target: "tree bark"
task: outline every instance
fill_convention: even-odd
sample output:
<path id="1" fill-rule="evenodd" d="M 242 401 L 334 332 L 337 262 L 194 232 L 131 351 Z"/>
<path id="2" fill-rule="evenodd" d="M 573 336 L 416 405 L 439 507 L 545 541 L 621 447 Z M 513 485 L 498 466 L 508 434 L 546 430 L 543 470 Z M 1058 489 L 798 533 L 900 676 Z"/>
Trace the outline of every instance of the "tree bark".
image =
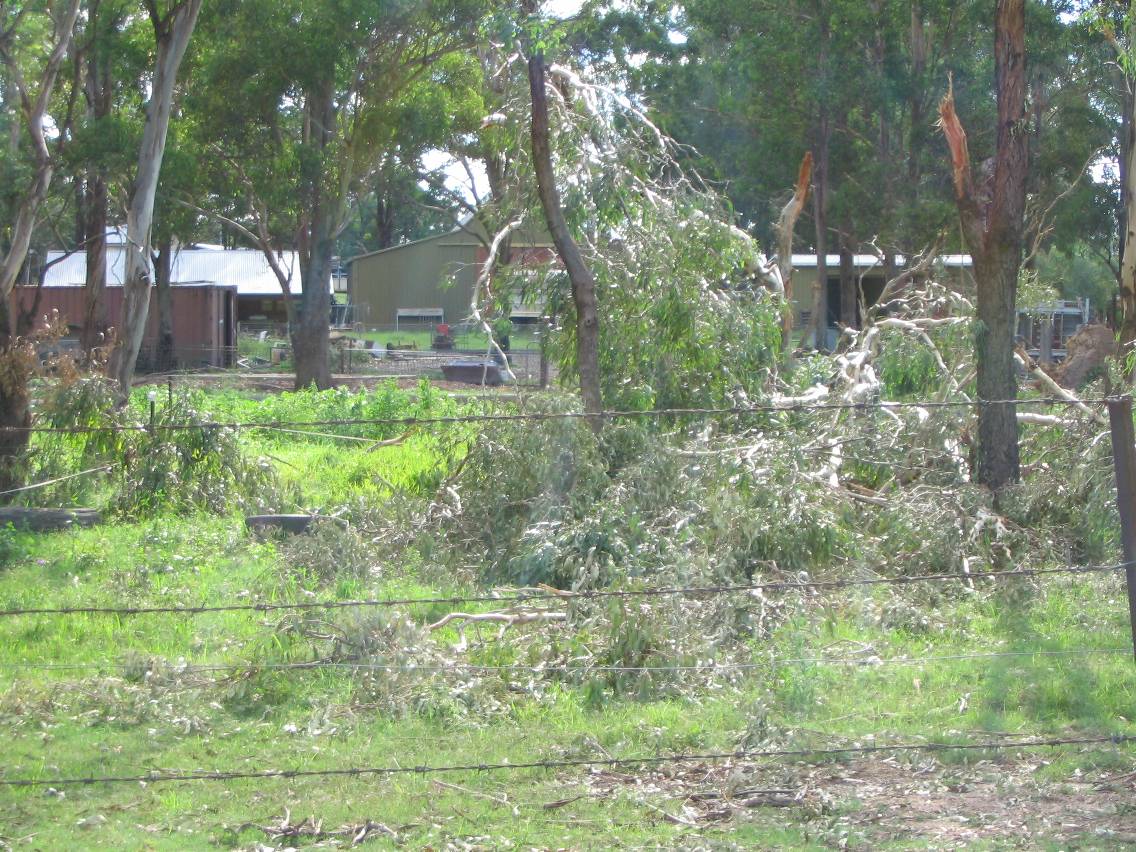
<path id="1" fill-rule="evenodd" d="M 173 246 L 171 238 L 165 238 L 155 257 L 155 274 L 158 315 L 158 336 L 155 355 L 155 369 L 159 372 L 168 372 L 176 368 L 177 363 L 173 327 L 171 283 Z"/>
<path id="2" fill-rule="evenodd" d="M 86 271 L 84 293 L 84 312 L 80 340 L 83 351 L 89 354 L 104 343 L 107 326 L 105 299 L 105 287 L 107 275 L 107 245 L 106 241 L 108 196 L 106 178 L 93 170 L 88 173 L 84 197 L 87 238 L 86 247 Z"/>
<path id="3" fill-rule="evenodd" d="M 531 141 L 537 186 L 545 219 L 554 244 L 569 277 L 576 314 L 576 358 L 585 412 L 598 415 L 602 410 L 598 357 L 598 318 L 595 280 L 569 231 L 564 217 L 551 159 L 549 121 L 545 82 L 546 75 L 543 53 L 538 50 L 528 59 L 528 73 L 532 105 Z M 590 420 L 597 431 L 602 424 L 598 416 Z"/>
<path id="4" fill-rule="evenodd" d="M 164 151 L 177 73 L 187 48 L 203 0 L 183 0 L 162 20 L 152 10 L 151 17 L 155 31 L 157 54 L 151 97 L 146 110 L 146 118 L 127 218 L 127 242 L 125 248 L 124 295 L 122 315 L 115 348 L 108 369 L 108 374 L 118 382 L 120 394 L 124 399 L 128 396 L 148 317 L 151 281 L 150 255 L 151 249 L 151 230 L 155 197 Z"/>
<path id="5" fill-rule="evenodd" d="M 86 271 L 84 295 L 84 312 L 80 338 L 81 347 L 89 356 L 92 350 L 104 344 L 108 324 L 105 303 L 106 263 L 106 244 L 108 189 L 106 173 L 98 164 L 86 170 L 80 215 L 83 221 L 83 230 L 86 249 Z M 112 103 L 111 63 L 99 43 L 93 43 L 86 53 L 86 71 L 84 89 L 88 118 L 96 122 L 110 115 Z M 103 11 L 99 2 L 95 0 L 90 9 L 91 26 L 110 30 L 118 24 L 100 20 Z"/>
<path id="6" fill-rule="evenodd" d="M 839 255 L 840 259 L 840 319 L 842 324 L 851 328 L 856 328 L 860 327 L 859 306 L 859 296 L 852 249 L 846 235 L 842 235 L 840 243 Z"/>
<path id="7" fill-rule="evenodd" d="M 1119 171 L 1122 205 L 1119 219 L 1120 245 L 1119 303 L 1121 316 L 1119 340 L 1125 354 L 1136 341 L 1136 123 L 1133 119 L 1136 108 L 1136 92 L 1133 88 L 1133 82 L 1122 77 L 1122 93 L 1123 101 Z"/>
<path id="8" fill-rule="evenodd" d="M 826 94 L 822 91 L 818 108 L 818 136 L 815 171 L 814 209 L 816 264 L 816 276 L 813 288 L 812 313 L 813 344 L 818 351 L 826 349 L 827 311 L 827 228 L 831 127 L 831 118 Z M 818 7 L 820 18 L 820 35 L 818 47 L 818 74 L 822 81 L 822 89 L 827 87 L 827 78 L 829 74 L 829 49 L 830 27 L 826 12 Z"/>
<path id="9" fill-rule="evenodd" d="M 1016 405 L 1002 403 L 1017 397 L 1013 355 L 1016 289 L 1022 258 L 1022 240 L 1028 158 L 1028 130 L 1025 113 L 1025 0 L 997 0 L 995 30 L 995 71 L 998 111 L 997 142 L 993 183 L 988 192 L 975 193 L 966 134 L 956 113 L 951 90 L 940 104 L 941 125 L 951 153 L 956 200 L 963 234 L 973 259 L 977 290 L 977 316 L 975 331 L 979 429 L 977 451 L 976 480 L 995 490 L 1019 480 L 1020 470 Z"/>
<path id="10" fill-rule="evenodd" d="M 39 211 L 46 199 L 54 173 L 54 165 L 44 130 L 44 121 L 62 63 L 70 49 L 81 0 L 71 0 L 52 21 L 54 44 L 43 66 L 36 92 L 27 87 L 19 60 L 5 49 L 0 50 L 9 81 L 9 89 L 16 93 L 22 118 L 30 140 L 34 162 L 34 171 L 30 182 L 21 195 L 11 226 L 8 248 L 0 262 L 0 427 L 17 427 L 16 431 L 0 430 L 0 490 L 7 490 L 16 484 L 15 463 L 27 447 L 29 433 L 20 428 L 30 425 L 28 385 L 33 366 L 27 343 L 17 338 L 17 318 L 11 302 L 12 293 L 26 260 Z"/>
<path id="11" fill-rule="evenodd" d="M 798 177 L 793 196 L 783 208 L 775 226 L 775 231 L 777 238 L 777 268 L 785 304 L 783 309 L 781 335 L 781 347 L 787 363 L 790 359 L 792 351 L 792 333 L 795 313 L 794 290 L 792 278 L 793 268 L 792 251 L 794 234 L 796 223 L 807 199 L 812 173 L 813 158 L 810 150 L 804 156 L 799 167 Z"/>

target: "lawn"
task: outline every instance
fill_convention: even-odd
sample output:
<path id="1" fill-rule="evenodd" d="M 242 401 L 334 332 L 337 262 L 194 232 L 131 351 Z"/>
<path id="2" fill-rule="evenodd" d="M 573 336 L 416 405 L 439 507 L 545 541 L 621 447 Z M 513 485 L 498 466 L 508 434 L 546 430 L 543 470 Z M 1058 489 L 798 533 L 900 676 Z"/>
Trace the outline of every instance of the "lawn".
<path id="1" fill-rule="evenodd" d="M 978 743 L 1135 734 L 1136 692 L 1122 579 L 1113 572 L 895 589 L 880 587 L 541 603 L 565 618 L 510 626 L 451 623 L 431 630 L 448 613 L 486 614 L 506 609 L 491 601 L 304 610 L 0 616 L 0 726 L 6 739 L 0 779 L 43 779 L 42 785 L 0 788 L 0 840 L 14 848 L 239 849 L 371 841 L 375 846 L 591 848 L 621 846 L 924 848 L 945 845 L 1123 848 L 1136 836 L 1129 786 L 1104 783 L 1135 769 L 1131 746 L 1112 745 L 650 763 L 61 786 L 50 779 L 159 772 L 380 769 L 636 759 L 680 755 L 934 742 Z M 243 453 L 273 466 L 286 507 L 337 516 L 308 537 L 259 536 L 246 530 L 240 511 L 209 513 L 183 507 L 120 515 L 102 527 L 45 535 L 0 531 L 0 608 L 182 606 L 484 596 L 494 588 L 450 555 L 411 505 L 449 486 L 483 431 L 473 424 L 410 430 L 390 424 L 337 429 L 350 440 L 246 428 L 237 435 Z M 388 385 L 369 393 L 311 392 L 256 397 L 233 390 L 204 393 L 192 402 L 201 417 L 234 421 L 429 416 L 471 412 L 425 386 L 413 395 Z M 707 647 L 718 668 L 681 650 L 683 617 L 710 628 L 726 621 L 756 625 L 745 641 Z M 95 482 L 81 496 L 97 501 L 106 485 Z"/>

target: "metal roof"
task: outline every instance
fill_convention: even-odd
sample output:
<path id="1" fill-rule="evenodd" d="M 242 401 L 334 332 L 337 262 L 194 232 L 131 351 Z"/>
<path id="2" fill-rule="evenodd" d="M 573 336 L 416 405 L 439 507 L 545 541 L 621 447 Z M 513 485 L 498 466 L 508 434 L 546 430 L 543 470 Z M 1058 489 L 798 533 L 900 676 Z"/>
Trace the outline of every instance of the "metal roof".
<path id="1" fill-rule="evenodd" d="M 220 249 L 209 247 L 182 248 L 175 253 L 171 267 L 171 283 L 175 285 L 204 283 L 235 286 L 239 296 L 281 296 L 281 287 L 262 252 L 254 249 Z M 86 278 L 86 251 L 77 251 L 47 269 L 44 281 L 45 286 L 83 286 Z M 123 246 L 107 245 L 107 286 L 121 286 L 124 278 L 125 252 Z M 297 254 L 294 250 L 280 253 L 280 263 L 286 272 L 291 271 L 290 289 L 293 294 L 301 294 L 301 279 Z M 54 251 L 48 253 L 47 262 L 60 257 L 64 252 Z"/>
<path id="2" fill-rule="evenodd" d="M 937 257 L 935 261 L 950 269 L 959 267 L 968 268 L 972 266 L 971 256 L 967 254 L 945 254 Z M 867 269 L 880 266 L 882 272 L 883 262 L 878 256 L 871 254 L 856 254 L 853 258 L 853 267 L 859 269 Z M 794 268 L 816 268 L 818 256 L 814 254 L 792 254 L 792 260 Z M 838 254 L 826 254 L 826 267 L 833 269 L 839 268 L 840 258 Z M 902 255 L 897 255 L 894 260 L 899 267 L 903 267 L 907 262 L 907 258 Z"/>

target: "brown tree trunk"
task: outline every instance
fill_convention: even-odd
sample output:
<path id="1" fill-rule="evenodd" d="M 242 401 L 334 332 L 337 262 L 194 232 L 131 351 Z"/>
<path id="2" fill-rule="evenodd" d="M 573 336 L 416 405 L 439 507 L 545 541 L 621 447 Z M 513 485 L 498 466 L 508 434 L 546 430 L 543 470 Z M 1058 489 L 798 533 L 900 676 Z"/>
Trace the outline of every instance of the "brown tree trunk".
<path id="1" fill-rule="evenodd" d="M 995 490 L 1020 479 L 1020 470 L 1016 406 L 1006 402 L 1017 397 L 1013 356 L 1016 286 L 1022 258 L 1022 239 L 1028 159 L 1028 129 L 1025 123 L 1025 93 L 1024 0 L 997 0 L 995 28 L 995 68 L 998 110 L 997 141 L 993 185 L 980 195 L 975 192 L 966 134 L 955 111 L 953 94 L 950 90 L 940 105 L 941 125 L 950 149 L 957 206 L 964 238 L 973 258 L 978 297 L 975 330 L 977 388 L 979 400 L 976 480 Z"/>
<path id="2" fill-rule="evenodd" d="M 107 206 L 108 200 L 106 179 L 101 175 L 91 171 L 88 175 L 85 197 L 85 210 L 87 241 L 86 246 L 86 273 L 84 293 L 84 312 L 80 340 L 83 351 L 89 353 L 104 343 L 107 326 L 105 299 L 106 268 L 107 260 L 106 248 Z"/>
<path id="3" fill-rule="evenodd" d="M 602 410 L 598 357 L 598 318 L 595 280 L 569 231 L 564 217 L 551 160 L 549 123 L 545 84 L 545 66 L 543 54 L 536 50 L 527 62 L 532 106 L 531 142 L 538 192 L 547 225 L 554 244 L 569 277 L 576 314 L 576 358 L 585 412 L 598 415 Z M 599 418 L 592 418 L 593 428 L 598 430 L 601 424 Z"/>
<path id="4" fill-rule="evenodd" d="M 0 297 L 0 491 L 5 491 L 20 484 L 20 478 L 16 466 L 27 447 L 30 434 L 24 429 L 31 425 L 28 385 L 30 369 L 23 346 L 18 344 L 14 333 L 15 317 L 8 297 Z M 10 502 L 10 497 L 0 496 L 0 503 Z"/>
<path id="5" fill-rule="evenodd" d="M 159 372 L 168 372 L 176 368 L 177 364 L 173 326 L 171 282 L 172 270 L 172 239 L 166 238 L 155 256 L 155 275 L 158 316 L 158 334 L 155 357 L 155 369 Z"/>
<path id="6" fill-rule="evenodd" d="M 96 166 L 87 170 L 81 208 L 76 214 L 82 219 L 86 252 L 86 272 L 84 296 L 84 312 L 80 338 L 81 348 L 89 355 L 93 349 L 104 344 L 108 324 L 105 303 L 106 263 L 106 242 L 108 191 L 106 174 Z M 86 71 L 84 87 L 88 118 L 95 122 L 110 115 L 112 102 L 111 62 L 99 44 L 95 43 L 86 52 Z M 114 29 L 118 24 L 114 21 L 102 21 L 101 4 L 96 0 L 90 5 L 91 26 L 97 29 L 105 23 L 107 29 Z"/>
<path id="7" fill-rule="evenodd" d="M 812 311 L 813 344 L 817 350 L 827 349 L 827 263 L 828 199 L 831 129 L 831 118 L 826 95 L 822 94 L 819 106 L 817 131 L 818 135 L 813 203 L 814 203 L 815 245 L 817 264 L 813 290 Z M 820 18 L 820 37 L 818 47 L 818 76 L 826 82 L 829 72 L 829 42 L 830 30 L 826 11 L 817 7 Z"/>
<path id="8" fill-rule="evenodd" d="M 858 289 L 854 263 L 854 257 L 850 243 L 846 235 L 842 234 L 839 253 L 840 261 L 840 319 L 842 324 L 851 328 L 856 328 L 860 326 Z"/>

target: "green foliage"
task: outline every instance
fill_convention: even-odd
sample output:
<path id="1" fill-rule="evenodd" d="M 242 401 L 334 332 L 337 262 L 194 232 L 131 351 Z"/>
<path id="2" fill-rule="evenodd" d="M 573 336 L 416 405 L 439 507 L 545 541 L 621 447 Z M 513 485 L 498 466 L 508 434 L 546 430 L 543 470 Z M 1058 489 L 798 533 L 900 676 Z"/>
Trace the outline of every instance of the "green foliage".
<path id="1" fill-rule="evenodd" d="M 47 433 L 30 448 L 29 468 L 38 478 L 55 477 L 103 466 L 109 468 L 108 482 L 93 489 L 86 481 L 67 480 L 56 487 L 29 492 L 29 498 L 43 502 L 101 494 L 110 508 L 127 516 L 151 515 L 162 511 L 198 509 L 219 513 L 272 505 L 277 498 L 274 472 L 264 459 L 248 459 L 234 429 L 213 427 L 182 427 L 205 419 L 195 406 L 192 394 L 177 395 L 172 402 L 155 407 L 154 420 L 145 419 L 136 408 L 117 409 L 115 391 L 104 378 L 82 378 L 75 381 L 54 383 L 34 410 L 39 423 L 65 431 Z M 122 427 L 118 432 L 106 427 Z"/>

